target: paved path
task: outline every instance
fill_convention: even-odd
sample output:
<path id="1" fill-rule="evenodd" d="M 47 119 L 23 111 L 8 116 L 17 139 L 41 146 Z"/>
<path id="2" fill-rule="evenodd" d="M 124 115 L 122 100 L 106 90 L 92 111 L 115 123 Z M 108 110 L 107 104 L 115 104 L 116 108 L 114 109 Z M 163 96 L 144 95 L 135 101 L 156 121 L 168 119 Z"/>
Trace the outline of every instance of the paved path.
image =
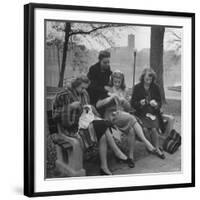
<path id="1" fill-rule="evenodd" d="M 153 155 L 150 155 L 144 158 L 137 161 L 136 164 L 135 168 L 130 168 L 125 165 L 121 166 L 122 167 L 118 166 L 119 168 L 114 170 L 113 173 L 116 174 L 138 174 L 151 173 L 170 172 L 174 172 L 181 171 L 181 149 L 180 149 L 175 153 L 171 155 L 171 154 L 164 153 L 166 154 L 166 158 L 167 159 L 163 160 Z"/>
<path id="2" fill-rule="evenodd" d="M 120 164 L 115 161 L 115 159 L 110 158 L 109 161 L 109 165 L 114 175 L 115 174 L 134 174 L 155 173 L 170 172 L 174 172 L 181 171 L 181 148 L 177 149 L 179 150 L 173 154 L 169 154 L 165 152 L 166 158 L 167 159 L 163 160 L 155 156 L 148 153 L 145 149 L 144 144 L 137 142 L 135 155 L 136 157 L 136 164 L 135 168 L 130 168 L 125 164 Z M 171 112 L 175 117 L 175 128 L 180 134 L 181 132 L 181 117 L 175 113 Z M 99 169 L 98 165 L 91 164 L 88 171 L 89 171 L 88 176 L 96 175 L 99 173 Z M 176 109 L 179 106 L 175 105 Z M 175 109 L 172 110 L 175 112 Z"/>
<path id="3" fill-rule="evenodd" d="M 148 153 L 145 149 L 144 145 L 140 143 L 141 144 L 138 143 L 137 147 L 135 168 L 130 168 L 126 165 L 128 164 L 120 163 L 116 162 L 116 161 L 113 156 L 110 157 L 109 162 L 109 166 L 114 175 L 127 174 L 137 174 L 152 173 L 173 172 L 180 172 L 181 170 L 181 147 L 178 151 L 173 154 L 169 154 L 165 152 L 166 157 L 167 158 L 163 160 L 154 155 Z M 87 163 L 87 175 L 90 176 L 98 175 L 99 173 L 99 163 L 95 162 Z"/>

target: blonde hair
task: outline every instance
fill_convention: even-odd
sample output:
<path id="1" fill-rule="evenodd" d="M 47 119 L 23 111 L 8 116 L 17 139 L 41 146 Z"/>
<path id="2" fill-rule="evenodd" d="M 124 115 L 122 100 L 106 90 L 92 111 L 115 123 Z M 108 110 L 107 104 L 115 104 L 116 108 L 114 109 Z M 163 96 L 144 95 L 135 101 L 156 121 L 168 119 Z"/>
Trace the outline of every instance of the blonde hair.
<path id="1" fill-rule="evenodd" d="M 125 77 L 123 73 L 124 72 L 119 71 L 121 70 L 117 70 L 113 72 L 110 78 L 110 84 L 109 84 L 112 88 L 114 84 L 113 83 L 114 78 L 116 78 L 116 77 L 121 79 L 121 84 L 120 88 L 123 90 L 125 90 L 126 87 L 125 82 Z"/>

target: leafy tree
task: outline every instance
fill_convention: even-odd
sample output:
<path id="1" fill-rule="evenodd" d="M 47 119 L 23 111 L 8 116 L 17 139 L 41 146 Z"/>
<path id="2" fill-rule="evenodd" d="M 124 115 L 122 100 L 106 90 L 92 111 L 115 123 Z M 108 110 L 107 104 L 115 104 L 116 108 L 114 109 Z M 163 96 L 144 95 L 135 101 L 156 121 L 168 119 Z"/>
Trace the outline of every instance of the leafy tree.
<path id="1" fill-rule="evenodd" d="M 72 63 L 73 61 L 73 71 L 74 71 L 78 68 L 79 73 L 85 72 L 87 71 L 88 63 L 89 51 L 84 45 L 80 45 L 78 46 L 77 46 L 74 52 L 73 58 Z"/>
<path id="2" fill-rule="evenodd" d="M 65 21 L 67 22 L 49 22 L 47 26 L 47 39 L 51 38 L 54 44 L 56 42 L 55 38 L 57 39 L 59 38 L 62 48 L 62 60 L 60 66 L 59 80 L 58 87 L 63 87 L 64 76 L 65 72 L 67 56 L 67 51 L 68 53 L 69 48 L 73 48 L 73 44 L 81 44 L 86 43 L 92 47 L 96 45 L 98 45 L 105 48 L 114 46 L 115 42 L 114 43 L 113 38 L 117 36 L 119 37 L 119 33 L 123 31 L 122 27 L 126 26 L 129 29 L 134 29 L 133 26 L 128 26 L 124 24 L 114 24 L 92 23 L 77 23 L 71 22 Z"/>
<path id="3" fill-rule="evenodd" d="M 181 41 L 182 37 L 181 33 L 181 29 L 179 28 L 175 29 L 177 28 L 165 28 L 165 34 L 168 38 L 167 42 L 166 40 L 167 46 L 168 49 L 172 49 L 175 50 L 176 55 L 180 55 L 181 51 L 181 46 L 182 48 Z"/>

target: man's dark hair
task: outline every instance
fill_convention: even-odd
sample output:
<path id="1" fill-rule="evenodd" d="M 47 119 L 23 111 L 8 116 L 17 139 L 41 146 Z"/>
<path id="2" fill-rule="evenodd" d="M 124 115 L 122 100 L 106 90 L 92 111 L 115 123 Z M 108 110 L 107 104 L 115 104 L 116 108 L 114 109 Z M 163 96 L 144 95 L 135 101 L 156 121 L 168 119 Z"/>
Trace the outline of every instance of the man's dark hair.
<path id="1" fill-rule="evenodd" d="M 111 56 L 109 51 L 103 50 L 105 51 L 100 51 L 99 54 L 98 59 L 101 60 L 104 58 L 110 58 L 110 56 Z"/>

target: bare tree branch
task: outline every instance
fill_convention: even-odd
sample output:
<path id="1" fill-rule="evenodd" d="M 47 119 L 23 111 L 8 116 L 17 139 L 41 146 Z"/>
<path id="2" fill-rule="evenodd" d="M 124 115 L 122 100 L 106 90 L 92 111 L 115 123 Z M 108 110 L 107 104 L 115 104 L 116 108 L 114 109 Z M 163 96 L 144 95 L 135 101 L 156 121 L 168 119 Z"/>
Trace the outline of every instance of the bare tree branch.
<path id="1" fill-rule="evenodd" d="M 103 34 L 104 33 L 100 33 L 99 36 L 104 39 L 105 43 L 106 41 L 108 45 L 112 47 L 114 46 L 114 42 Z"/>
<path id="2" fill-rule="evenodd" d="M 124 24 L 117 25 L 119 24 L 106 24 L 108 25 L 104 25 L 96 27 L 93 25 L 93 28 L 91 29 L 92 30 L 86 31 L 81 30 L 73 31 L 68 35 L 70 36 L 80 34 L 92 34 L 90 33 L 97 31 L 98 30 L 107 29 L 105 28 L 119 27 L 128 26 Z"/>
<path id="3" fill-rule="evenodd" d="M 175 40 L 177 41 L 181 41 L 181 36 L 180 36 L 173 31 L 169 30 L 167 31 L 169 32 L 178 39 Z"/>
<path id="4" fill-rule="evenodd" d="M 101 29 L 108 28 L 111 26 L 109 25 L 103 25 L 105 26 L 101 26 L 88 31 L 87 31 L 80 30 L 72 32 L 69 34 L 70 36 L 80 34 L 89 34 L 96 31 Z"/>

